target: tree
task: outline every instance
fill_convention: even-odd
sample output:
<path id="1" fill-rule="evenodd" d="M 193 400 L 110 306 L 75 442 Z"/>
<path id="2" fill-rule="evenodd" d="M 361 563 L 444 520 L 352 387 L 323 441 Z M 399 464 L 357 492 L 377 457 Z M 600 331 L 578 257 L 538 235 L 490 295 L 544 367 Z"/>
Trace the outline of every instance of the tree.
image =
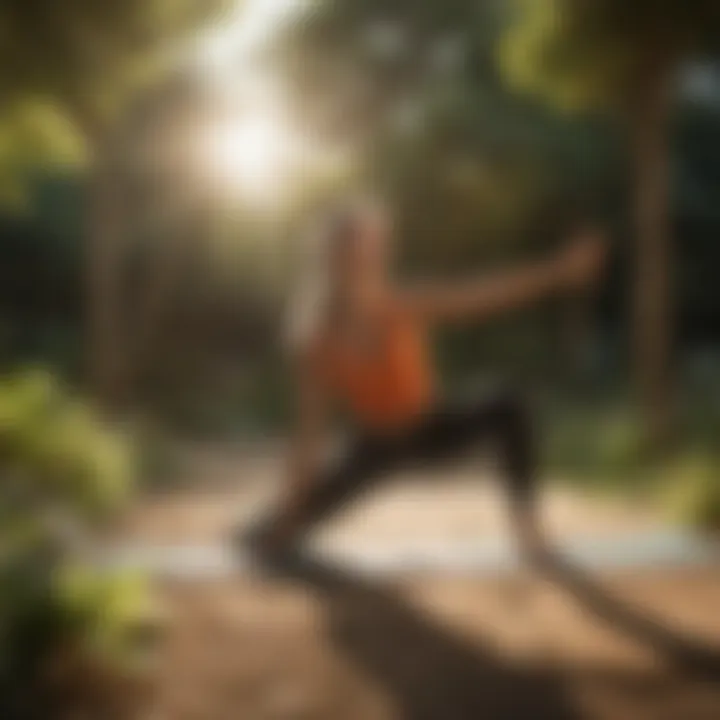
<path id="1" fill-rule="evenodd" d="M 87 227 L 88 368 L 99 395 L 108 398 L 113 394 L 118 359 L 123 357 L 115 338 L 117 290 L 114 269 L 119 248 L 117 235 L 119 207 L 112 180 L 113 167 L 118 159 L 120 120 L 138 89 L 151 83 L 164 68 L 172 46 L 223 6 L 223 0 L 104 0 L 100 3 L 89 0 L 7 0 L 0 5 L 0 62 L 4 69 L 0 95 L 5 108 L 3 122 L 11 122 L 15 113 L 23 119 L 23 128 L 47 129 L 49 117 L 71 137 L 76 154 L 88 156 Z M 17 128 L 6 128 L 10 146 Z M 52 139 L 53 133 L 48 130 L 44 135 Z"/>
<path id="2" fill-rule="evenodd" d="M 661 1 L 591 0 L 519 0 L 516 17 L 502 43 L 502 61 L 508 77 L 520 87 L 540 95 L 571 111 L 594 109 L 613 112 L 626 126 L 634 167 L 634 210 L 637 241 L 634 295 L 634 365 L 641 402 L 647 420 L 648 440 L 657 445 L 669 436 L 673 423 L 671 362 L 673 317 L 671 272 L 673 264 L 669 209 L 670 185 L 670 131 L 675 83 L 682 62 L 709 48 L 720 27 L 720 6 L 712 0 Z"/>

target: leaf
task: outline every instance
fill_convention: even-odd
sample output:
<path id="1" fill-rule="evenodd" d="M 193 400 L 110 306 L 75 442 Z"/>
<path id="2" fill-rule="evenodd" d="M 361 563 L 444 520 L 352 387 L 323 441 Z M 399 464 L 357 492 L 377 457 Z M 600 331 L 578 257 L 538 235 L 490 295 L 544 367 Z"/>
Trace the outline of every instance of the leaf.
<path id="1" fill-rule="evenodd" d="M 720 30 L 720 13 L 710 3 L 699 0 L 688 3 L 630 3 L 625 0 L 516 0 L 513 20 L 501 41 L 498 51 L 499 64 L 508 80 L 518 88 L 543 98 L 566 110 L 605 109 L 613 110 L 625 104 L 643 81 L 644 75 L 660 53 L 675 61 L 703 46 L 703 35 Z"/>

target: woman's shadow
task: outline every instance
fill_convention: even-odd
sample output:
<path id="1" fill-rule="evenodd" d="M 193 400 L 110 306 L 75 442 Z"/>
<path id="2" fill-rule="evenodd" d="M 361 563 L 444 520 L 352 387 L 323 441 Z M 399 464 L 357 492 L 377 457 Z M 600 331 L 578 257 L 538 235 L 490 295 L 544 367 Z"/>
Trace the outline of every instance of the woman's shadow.
<path id="1" fill-rule="evenodd" d="M 409 720 L 521 720 L 568 720 L 581 717 L 574 709 L 561 680 L 555 673 L 535 668 L 527 669 L 507 658 L 476 636 L 471 641 L 441 625 L 427 614 L 409 604 L 390 589 L 334 566 L 305 558 L 289 574 L 320 595 L 326 609 L 329 637 L 334 646 L 387 691 L 397 710 L 397 717 Z"/>
<path id="2" fill-rule="evenodd" d="M 359 668 L 387 690 L 398 711 L 398 717 L 410 720 L 524 720 L 560 720 L 583 717 L 570 692 L 571 676 L 550 667 L 524 665 L 500 654 L 489 640 L 485 643 L 476 635 L 470 640 L 440 624 L 429 615 L 409 604 L 391 589 L 334 565 L 304 556 L 283 572 L 321 595 L 327 612 L 329 637 L 335 646 Z M 612 598 L 584 574 L 557 558 L 545 558 L 542 567 L 545 574 L 566 589 L 585 607 L 606 623 L 661 652 L 680 669 L 717 680 L 720 676 L 720 651 L 680 636 L 654 620 Z"/>

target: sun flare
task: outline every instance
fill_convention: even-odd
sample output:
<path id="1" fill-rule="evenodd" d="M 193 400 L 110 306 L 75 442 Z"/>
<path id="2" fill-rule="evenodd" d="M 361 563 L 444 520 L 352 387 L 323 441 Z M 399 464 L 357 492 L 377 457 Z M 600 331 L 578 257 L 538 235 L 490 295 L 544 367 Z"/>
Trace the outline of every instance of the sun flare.
<path id="1" fill-rule="evenodd" d="M 292 172 L 298 148 L 290 132 L 278 119 L 271 116 L 253 113 L 245 117 L 220 123 L 208 130 L 207 151 L 212 179 L 226 188 L 259 198 L 281 193 L 284 183 Z"/>

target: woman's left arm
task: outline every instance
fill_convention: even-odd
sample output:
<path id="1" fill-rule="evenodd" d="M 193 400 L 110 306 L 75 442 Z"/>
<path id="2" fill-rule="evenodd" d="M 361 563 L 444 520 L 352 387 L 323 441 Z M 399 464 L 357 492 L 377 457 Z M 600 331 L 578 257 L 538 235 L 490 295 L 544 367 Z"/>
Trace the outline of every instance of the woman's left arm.
<path id="1" fill-rule="evenodd" d="M 599 238 L 589 237 L 576 242 L 555 257 L 516 269 L 503 272 L 487 278 L 450 285 L 430 286 L 409 289 L 403 297 L 410 310 L 430 321 L 474 319 L 487 319 L 502 313 L 526 306 L 542 298 L 587 287 L 596 279 L 602 266 L 605 253 L 604 244 Z"/>

